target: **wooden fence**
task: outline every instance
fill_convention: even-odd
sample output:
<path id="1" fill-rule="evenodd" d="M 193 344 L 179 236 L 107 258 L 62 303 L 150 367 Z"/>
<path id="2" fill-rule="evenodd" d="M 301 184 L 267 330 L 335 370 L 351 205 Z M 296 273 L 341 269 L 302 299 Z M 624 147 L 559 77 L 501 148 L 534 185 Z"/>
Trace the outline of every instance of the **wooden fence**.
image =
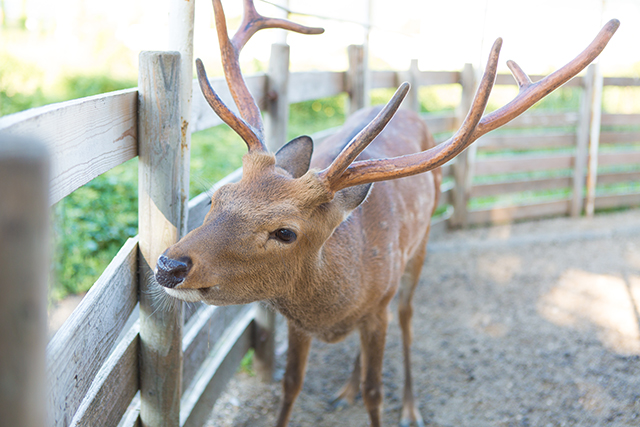
<path id="1" fill-rule="evenodd" d="M 176 202 L 184 193 L 179 177 L 184 175 L 183 117 L 178 113 L 180 98 L 176 93 L 180 76 L 179 53 L 142 53 L 139 88 L 51 105 L 0 118 L 0 148 L 22 134 L 45 141 L 51 156 L 50 206 L 102 173 L 139 155 L 140 234 L 126 243 L 46 349 L 46 366 L 50 388 L 48 394 L 49 426 L 201 426 L 247 350 L 254 346 L 262 377 L 270 378 L 273 358 L 273 316 L 255 305 L 227 307 L 200 306 L 194 313 L 156 310 L 147 283 L 158 254 L 181 236 L 181 209 L 189 209 L 185 232 L 200 225 L 211 203 L 204 193 L 183 206 Z M 640 191 L 605 196 L 585 187 L 590 163 L 593 177 L 597 174 L 588 156 L 589 142 L 615 148 L 596 155 L 599 166 L 628 165 L 632 167 L 597 175 L 600 183 L 638 182 L 640 174 L 640 130 L 614 130 L 639 124 L 640 115 L 600 114 L 596 71 L 567 83 L 585 92 L 582 111 L 557 113 L 531 112 L 512 122 L 503 133 L 490 134 L 477 143 L 478 150 L 466 152 L 454 166 L 444 165 L 443 205 L 451 205 L 441 217 L 455 226 L 555 215 L 580 214 L 586 196 L 592 197 L 596 209 L 640 204 Z M 348 93 L 351 111 L 363 105 L 364 82 L 357 70 L 362 68 L 360 47 L 350 48 L 351 68 L 345 72 L 289 72 L 276 62 L 288 61 L 288 47 L 276 44 L 273 51 L 272 74 L 250 76 L 246 80 L 260 107 L 266 111 L 270 141 L 285 142 L 288 104 Z M 404 108 L 419 109 L 418 86 L 462 85 L 462 106 L 474 91 L 474 73 L 470 66 L 459 72 L 420 71 L 415 60 L 408 71 L 372 71 L 372 88 L 394 88 L 403 80 L 409 80 L 414 88 Z M 551 191 L 565 189 L 570 194 L 550 201 L 474 208 L 474 200 L 509 193 Z M 196 89 L 191 112 L 191 131 L 199 131 L 221 123 Z M 446 136 L 460 122 L 462 113 L 428 114 L 424 119 L 435 134 Z M 215 78 L 211 83 L 228 105 L 232 105 L 224 80 Z M 603 85 L 639 86 L 638 80 L 605 77 Z M 27 214 L 34 208 L 26 197 L 9 199 Z M 14 262 L 7 254 L 5 238 L 0 240 L 1 268 Z M 0 194 L 7 194 L 13 182 L 0 175 Z M 241 179 L 241 170 L 220 181 L 215 187 Z M 616 129 L 604 132 L 592 131 L 596 120 Z M 511 76 L 498 75 L 497 85 L 515 85 Z M 12 220 L 0 215 L 0 230 L 7 230 Z M 0 349 L 13 344 L 5 335 L 0 334 Z M 38 385 L 38 369 L 24 374 Z M 41 335 L 32 348 L 43 344 Z M 43 263 L 36 253 L 35 263 Z M 13 411 L 24 410 L 14 404 Z M 535 133 L 520 130 L 536 129 Z"/>

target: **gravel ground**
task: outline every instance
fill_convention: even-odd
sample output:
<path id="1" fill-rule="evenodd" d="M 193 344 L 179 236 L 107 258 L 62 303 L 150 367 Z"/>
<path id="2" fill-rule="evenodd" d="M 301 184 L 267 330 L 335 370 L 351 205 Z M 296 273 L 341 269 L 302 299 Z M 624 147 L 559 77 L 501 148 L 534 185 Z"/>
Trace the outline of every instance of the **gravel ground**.
<path id="1" fill-rule="evenodd" d="M 429 247 L 430 251 L 415 298 L 413 365 L 416 398 L 428 426 L 640 426 L 640 210 L 598 215 L 593 220 L 561 218 L 503 226 L 433 234 Z M 290 426 L 367 426 L 369 421 L 360 398 L 352 407 L 333 412 L 328 402 L 349 375 L 359 340 L 354 334 L 341 343 L 330 345 L 314 341 L 304 387 L 294 409 Z M 280 383 L 262 384 L 257 378 L 238 372 L 214 407 L 208 426 L 273 426 L 281 391 Z M 384 425 L 399 424 L 403 381 L 401 339 L 394 302 L 384 363 Z M 280 343 L 276 362 L 281 374 L 287 352 Z"/>

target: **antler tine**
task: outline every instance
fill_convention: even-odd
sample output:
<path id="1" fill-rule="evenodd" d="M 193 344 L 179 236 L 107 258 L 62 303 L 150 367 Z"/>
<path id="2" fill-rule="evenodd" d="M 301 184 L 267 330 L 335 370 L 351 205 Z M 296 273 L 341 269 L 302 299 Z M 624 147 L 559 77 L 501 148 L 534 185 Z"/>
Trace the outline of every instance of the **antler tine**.
<path id="1" fill-rule="evenodd" d="M 254 98 L 250 93 L 241 73 L 239 62 L 239 55 L 241 50 L 252 35 L 259 30 L 267 28 L 280 28 L 307 34 L 321 34 L 323 29 L 302 26 L 286 20 L 271 18 L 265 18 L 258 14 L 252 0 L 244 0 L 244 13 L 242 25 L 231 41 L 229 38 L 223 8 L 220 0 L 212 0 L 217 31 L 220 47 L 224 72 L 231 94 L 242 118 L 239 117 L 223 104 L 211 87 L 207 79 L 204 67 L 200 60 L 197 68 L 199 81 L 205 97 L 216 113 L 245 140 L 250 151 L 268 151 L 264 142 L 264 127 L 259 109 Z"/>
<path id="2" fill-rule="evenodd" d="M 510 61 L 509 66 L 520 88 L 519 94 L 508 104 L 476 121 L 470 119 L 475 108 L 473 106 L 462 127 L 453 137 L 437 146 L 423 152 L 405 156 L 387 159 L 361 161 L 351 164 L 341 176 L 335 190 L 361 184 L 410 176 L 434 169 L 444 164 L 456 156 L 482 135 L 505 124 L 524 112 L 534 104 L 579 73 L 601 53 L 619 26 L 619 21 L 614 19 L 610 21 L 604 26 L 590 45 L 573 60 L 560 69 L 536 83 L 531 83 L 530 79 L 515 62 Z M 489 70 L 490 60 L 482 80 L 484 82 Z M 474 106 L 481 90 L 479 89 L 474 100 Z"/>
<path id="3" fill-rule="evenodd" d="M 409 83 L 404 82 L 396 91 L 391 99 L 369 124 L 363 129 L 351 140 L 334 160 L 329 167 L 319 173 L 320 178 L 329 183 L 330 189 L 337 182 L 342 174 L 357 157 L 377 136 L 386 126 L 394 115 L 409 91 L 410 87 Z"/>

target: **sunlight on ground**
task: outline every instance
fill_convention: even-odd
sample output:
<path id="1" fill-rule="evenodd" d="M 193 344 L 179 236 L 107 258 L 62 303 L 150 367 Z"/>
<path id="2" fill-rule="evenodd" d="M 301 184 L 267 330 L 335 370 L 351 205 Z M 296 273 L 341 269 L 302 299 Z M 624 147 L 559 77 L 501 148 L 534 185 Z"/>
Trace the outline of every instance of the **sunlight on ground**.
<path id="1" fill-rule="evenodd" d="M 623 354 L 640 354 L 640 348 L 639 310 L 640 304 L 640 276 L 632 275 L 625 277 L 596 274 L 580 270 L 570 269 L 562 274 L 556 286 L 540 300 L 538 310 L 543 317 L 557 325 L 577 328 L 581 328 L 585 321 L 589 322 L 598 329 L 598 336 L 602 343 L 610 349 Z"/>

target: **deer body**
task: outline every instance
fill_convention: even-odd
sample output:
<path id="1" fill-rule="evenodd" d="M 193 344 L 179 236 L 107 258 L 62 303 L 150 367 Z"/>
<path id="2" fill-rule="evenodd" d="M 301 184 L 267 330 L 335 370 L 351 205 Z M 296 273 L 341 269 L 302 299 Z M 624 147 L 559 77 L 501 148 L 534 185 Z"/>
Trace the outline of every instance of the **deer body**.
<path id="1" fill-rule="evenodd" d="M 441 179 L 440 167 L 485 133 L 502 126 L 581 71 L 602 51 L 620 23 L 616 20 L 609 21 L 588 48 L 562 68 L 534 84 L 515 62 L 507 62 L 521 90 L 514 100 L 490 114 L 483 115 L 495 78 L 501 39 L 495 42 L 470 110 L 459 129 L 449 140 L 437 145 L 416 113 L 401 111 L 394 116 L 409 88 L 404 82 L 385 107 L 358 111 L 338 133 L 317 147 L 316 154 L 310 137 L 295 138 L 273 155 L 266 148 L 260 112 L 241 76 L 238 55 L 249 38 L 262 28 L 282 28 L 307 34 L 320 34 L 323 29 L 304 27 L 285 20 L 261 17 L 256 11 L 251 0 L 244 0 L 245 15 L 237 33 L 230 40 L 220 0 L 212 0 L 225 74 L 241 116 L 231 111 L 212 90 L 200 59 L 196 63 L 200 85 L 212 109 L 246 141 L 249 151 L 243 158 L 243 176 L 240 182 L 223 186 L 212 195 L 211 209 L 202 224 L 158 257 L 156 279 L 169 295 L 185 301 L 201 301 L 215 305 L 242 304 L 261 300 L 279 311 L 288 319 L 289 343 L 281 406 L 276 426 L 287 426 L 294 402 L 301 389 L 312 337 L 335 343 L 357 328 L 360 335 L 360 350 L 351 376 L 335 400 L 351 403 L 360 389 L 373 427 L 381 426 L 382 380 L 382 361 L 388 321 L 388 304 L 398 292 L 399 323 L 402 331 L 405 380 L 401 426 L 425 426 L 414 402 L 411 382 L 412 298 L 423 265 L 432 214 L 438 202 Z"/>

